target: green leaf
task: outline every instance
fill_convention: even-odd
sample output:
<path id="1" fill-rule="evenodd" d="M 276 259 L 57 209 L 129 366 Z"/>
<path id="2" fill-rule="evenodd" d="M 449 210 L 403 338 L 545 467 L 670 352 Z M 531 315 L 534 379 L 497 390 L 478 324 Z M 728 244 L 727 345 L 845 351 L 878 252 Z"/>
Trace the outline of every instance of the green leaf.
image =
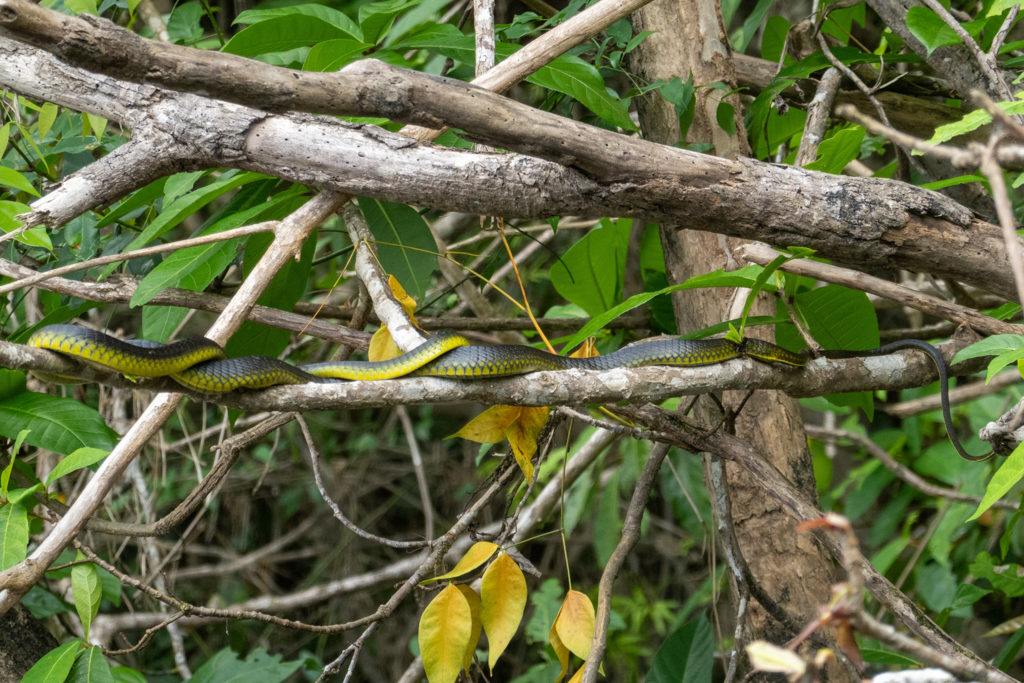
<path id="1" fill-rule="evenodd" d="M 222 49 L 225 52 L 250 57 L 269 53 L 280 52 L 308 46 L 327 40 L 338 39 L 362 39 L 361 33 L 357 28 L 354 32 L 314 16 L 293 13 L 286 16 L 270 18 L 241 30 L 229 40 Z"/>
<path id="2" fill-rule="evenodd" d="M 83 447 L 76 450 L 57 464 L 48 475 L 45 483 L 47 487 L 59 478 L 84 467 L 88 467 L 102 460 L 109 454 L 108 450 L 87 447 Z"/>
<path id="3" fill-rule="evenodd" d="M 76 401 L 33 392 L 26 392 L 0 402 L 0 435 L 14 439 L 21 430 L 31 430 L 24 441 L 33 446 L 67 455 L 82 447 L 91 447 L 109 450 L 113 448 L 115 435 L 94 409 Z"/>
<path id="4" fill-rule="evenodd" d="M 359 198 L 359 206 L 377 242 L 376 246 L 381 265 L 385 271 L 399 281 L 408 294 L 421 303 L 430 283 L 431 277 L 438 267 L 437 246 L 424 219 L 412 207 L 368 198 Z"/>
<path id="5" fill-rule="evenodd" d="M 227 647 L 212 655 L 194 674 L 191 683 L 279 683 L 285 680 L 301 666 L 301 661 L 282 662 L 280 656 L 269 654 L 261 649 L 253 650 L 243 661 Z"/>
<path id="6" fill-rule="evenodd" d="M 350 62 L 373 46 L 360 40 L 348 39 L 334 39 L 320 42 L 313 46 L 307 56 L 302 68 L 306 71 L 328 72 L 336 71 Z"/>
<path id="7" fill-rule="evenodd" d="M 598 566 L 604 568 L 617 545 L 622 527 L 622 521 L 619 514 L 619 474 L 617 473 L 608 480 L 598 498 L 597 512 L 594 521 L 594 550 Z"/>
<path id="8" fill-rule="evenodd" d="M 865 134 L 865 129 L 860 126 L 850 126 L 839 130 L 819 145 L 817 160 L 807 165 L 807 169 L 822 171 L 833 174 L 841 174 L 846 165 L 860 156 L 861 147 Z"/>
<path id="9" fill-rule="evenodd" d="M 99 646 L 92 646 L 79 655 L 68 679 L 69 683 L 114 683 L 114 679 L 109 666 Z"/>
<path id="10" fill-rule="evenodd" d="M 115 683 L 147 683 L 146 677 L 140 672 L 134 669 L 124 666 L 120 666 L 111 668 L 111 672 Z"/>
<path id="11" fill-rule="evenodd" d="M 75 639 L 66 642 L 58 646 L 39 659 L 25 674 L 21 679 L 22 683 L 63 683 L 67 678 L 77 657 L 84 647 L 82 641 Z"/>
<path id="12" fill-rule="evenodd" d="M 758 0 L 757 6 L 750 10 L 741 28 L 732 34 L 731 41 L 734 50 L 738 52 L 744 52 L 751 41 L 759 29 L 764 18 L 771 6 L 773 0 Z"/>
<path id="13" fill-rule="evenodd" d="M 160 213 L 123 251 L 129 251 L 145 246 L 179 224 L 201 208 L 237 187 L 266 178 L 260 174 L 247 172 L 237 173 L 229 172 L 216 181 L 192 191 L 163 207 Z M 111 265 L 102 272 L 104 276 L 112 272 L 117 266 Z"/>
<path id="14" fill-rule="evenodd" d="M 1010 563 L 997 565 L 994 559 L 989 553 L 982 551 L 970 565 L 970 572 L 977 578 L 988 580 L 995 588 L 1010 598 L 1024 596 L 1024 568 L 1017 564 Z"/>
<path id="15" fill-rule="evenodd" d="M 0 158 L 2 158 L 6 152 L 10 133 L 11 123 L 7 122 L 2 126 L 0 126 Z"/>
<path id="16" fill-rule="evenodd" d="M 40 194 L 22 174 L 9 167 L 0 166 L 0 185 L 5 185 L 31 194 L 38 197 Z"/>
<path id="17" fill-rule="evenodd" d="M 985 182 L 986 180 L 983 176 L 972 174 L 968 174 L 921 184 L 920 187 L 936 191 L 947 187 L 977 182 Z"/>
<path id="18" fill-rule="evenodd" d="M 914 36 L 926 47 L 928 56 L 938 47 L 959 44 L 961 40 L 954 30 L 932 10 L 923 6 L 914 6 L 907 11 L 905 20 L 907 27 Z"/>
<path id="19" fill-rule="evenodd" d="M 1009 457 L 1005 459 L 988 484 L 982 499 L 974 513 L 966 521 L 973 521 L 979 517 L 1012 488 L 1024 477 L 1024 442 L 1015 448 Z"/>
<path id="20" fill-rule="evenodd" d="M 825 349 L 864 350 L 879 346 L 879 335 L 877 319 L 872 305 L 866 294 L 837 285 L 827 285 L 811 290 L 797 293 L 794 299 L 794 307 L 806 324 L 809 332 Z"/>
<path id="21" fill-rule="evenodd" d="M 527 78 L 529 82 L 567 95 L 575 99 L 605 121 L 626 131 L 635 131 L 636 127 L 629 115 L 627 102 L 610 93 L 597 69 L 592 65 L 575 56 L 563 54 L 543 67 Z"/>
<path id="22" fill-rule="evenodd" d="M 325 5 L 313 3 L 263 9 L 252 9 L 241 12 L 235 19 L 233 23 L 238 24 L 255 24 L 279 18 L 286 18 L 300 15 L 315 18 L 333 26 L 357 39 L 363 40 L 362 32 L 355 22 L 344 13 Z"/>
<path id="23" fill-rule="evenodd" d="M 10 456 L 10 461 L 0 474 L 0 496 L 7 498 L 10 477 L 17 455 L 22 445 L 30 430 L 24 429 L 18 432 L 13 445 L 9 452 Z"/>
<path id="24" fill-rule="evenodd" d="M 10 232 L 23 226 L 25 222 L 15 216 L 31 211 L 31 207 L 24 203 L 5 200 L 0 200 L 0 230 Z M 52 243 L 45 227 L 39 226 L 30 229 L 19 235 L 16 239 L 30 246 L 40 247 L 52 251 Z"/>
<path id="25" fill-rule="evenodd" d="M 59 110 L 57 105 L 50 102 L 46 102 L 41 106 L 37 122 L 37 130 L 38 138 L 41 142 L 52 126 L 55 120 Z"/>
<path id="26" fill-rule="evenodd" d="M 984 339 L 972 344 L 961 350 L 954 357 L 951 364 L 954 364 L 978 357 L 996 356 L 1024 349 L 1024 336 L 1011 334 L 999 334 Z"/>
<path id="27" fill-rule="evenodd" d="M 234 261 L 237 251 L 237 245 L 242 238 L 235 238 L 226 241 L 191 247 L 174 252 L 149 272 L 139 284 L 132 296 L 129 305 L 133 307 L 143 306 L 154 297 L 169 288 L 179 286 L 184 278 L 191 275 L 196 279 L 209 283 L 219 275 Z"/>
<path id="28" fill-rule="evenodd" d="M 167 22 L 167 30 L 170 41 L 176 44 L 191 45 L 202 39 L 203 35 L 203 29 L 201 24 L 203 17 L 203 9 L 201 3 L 194 1 L 178 3 L 172 10 Z"/>
<path id="29" fill-rule="evenodd" d="M 360 6 L 358 12 L 358 22 L 365 40 L 375 44 L 381 40 L 384 34 L 390 27 L 399 13 L 408 8 L 417 5 L 421 0 L 384 0 L 365 4 Z"/>
<path id="30" fill-rule="evenodd" d="M 791 24 L 786 18 L 780 15 L 773 15 L 767 19 L 761 40 L 761 58 L 777 64 L 782 56 Z"/>
<path id="31" fill-rule="evenodd" d="M 675 631 L 665 639 L 654 656 L 644 683 L 709 683 L 712 679 L 713 655 L 715 647 L 713 633 L 710 625 L 705 617 L 700 616 Z"/>
<path id="32" fill-rule="evenodd" d="M 757 297 L 763 289 L 768 280 L 778 269 L 782 265 L 792 259 L 785 255 L 779 255 L 772 260 L 769 264 L 762 269 L 755 279 L 746 298 L 742 313 L 738 336 L 741 338 L 736 341 L 741 341 L 744 334 L 745 323 L 753 304 Z"/>
<path id="33" fill-rule="evenodd" d="M 621 294 L 625 268 L 631 222 L 602 219 L 598 227 L 592 229 L 566 252 L 550 271 L 550 281 L 561 296 L 585 310 L 590 316 L 598 316 L 615 306 Z"/>
<path id="34" fill-rule="evenodd" d="M 28 509 L 24 506 L 16 503 L 7 503 L 0 506 L 0 570 L 8 569 L 26 558 L 29 539 Z"/>
<path id="35" fill-rule="evenodd" d="M 97 614 L 102 596 L 102 589 L 101 584 L 96 566 L 91 561 L 72 566 L 71 573 L 71 583 L 76 610 L 81 620 L 86 640 L 88 640 L 91 623 Z M 76 560 L 80 561 L 86 558 L 79 550 L 76 556 Z"/>

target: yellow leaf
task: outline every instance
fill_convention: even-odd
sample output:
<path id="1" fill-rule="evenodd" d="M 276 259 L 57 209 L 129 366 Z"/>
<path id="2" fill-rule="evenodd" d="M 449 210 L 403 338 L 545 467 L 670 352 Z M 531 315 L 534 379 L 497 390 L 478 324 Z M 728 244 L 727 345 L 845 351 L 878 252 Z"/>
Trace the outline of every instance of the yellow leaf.
<path id="1" fill-rule="evenodd" d="M 588 358 L 600 356 L 596 349 L 593 338 L 587 338 L 575 351 L 568 355 L 573 358 Z"/>
<path id="2" fill-rule="evenodd" d="M 554 626 L 562 643 L 574 654 L 582 659 L 586 659 L 590 650 L 595 628 L 595 611 L 589 598 L 579 591 L 571 590 L 567 595 L 556 618 Z"/>
<path id="3" fill-rule="evenodd" d="M 568 670 L 569 651 L 559 638 L 556 627 L 559 618 L 557 617 L 549 632 L 549 643 L 554 650 L 561 666 L 561 671 L 555 683 L 560 683 L 564 677 Z"/>
<path id="4" fill-rule="evenodd" d="M 482 577 L 481 592 L 482 609 L 481 618 L 484 631 L 487 635 L 489 647 L 488 662 L 492 676 L 495 664 L 515 634 L 522 619 L 527 601 L 527 587 L 525 578 L 521 570 L 514 560 L 505 553 L 501 553 L 485 570 Z"/>
<path id="5" fill-rule="evenodd" d="M 463 438 L 480 443 L 497 443 L 506 439 L 506 431 L 510 425 L 519 419 L 522 408 L 517 406 L 505 406 L 497 405 L 489 408 L 474 418 L 457 432 L 454 436 Z"/>
<path id="6" fill-rule="evenodd" d="M 389 275 L 389 284 L 395 299 L 401 304 L 412 321 L 415 322 L 414 313 L 418 304 L 415 299 L 408 295 L 404 289 L 398 281 L 393 275 Z"/>
<path id="7" fill-rule="evenodd" d="M 469 674 L 473 658 L 480 635 L 482 623 L 481 620 L 481 599 L 474 590 L 467 585 L 460 584 L 455 586 L 463 595 L 467 600 L 470 607 L 471 615 L 471 630 L 469 642 L 464 654 L 462 668 Z"/>
<path id="8" fill-rule="evenodd" d="M 568 683 L 578 683 L 582 680 L 585 670 L 585 664 L 580 667 L 570 679 Z"/>
<path id="9" fill-rule="evenodd" d="M 386 324 L 382 324 L 380 328 L 372 335 L 368 355 L 369 361 L 376 361 L 389 360 L 398 356 L 403 353 L 394 341 L 388 329 Z"/>
<path id="10" fill-rule="evenodd" d="M 781 673 L 791 676 L 802 676 L 806 668 L 805 662 L 795 653 L 762 640 L 758 640 L 746 645 L 747 656 L 754 670 L 759 671 Z"/>
<path id="11" fill-rule="evenodd" d="M 523 407 L 518 419 L 507 428 L 505 435 L 511 446 L 517 462 L 527 482 L 532 481 L 534 471 L 532 459 L 537 449 L 537 440 L 546 423 L 549 410 L 547 407 Z"/>
<path id="12" fill-rule="evenodd" d="M 448 579 L 461 576 L 479 567 L 492 557 L 499 548 L 499 546 L 490 542 L 477 542 L 462 556 L 454 568 L 445 574 L 422 581 L 421 584 L 425 585 L 439 580 Z"/>
<path id="13" fill-rule="evenodd" d="M 420 618 L 418 633 L 418 641 L 425 672 L 429 683 L 454 683 L 463 665 L 465 651 L 469 644 L 472 633 L 472 614 L 471 607 L 462 591 L 450 584 L 444 589 L 428 604 Z"/>

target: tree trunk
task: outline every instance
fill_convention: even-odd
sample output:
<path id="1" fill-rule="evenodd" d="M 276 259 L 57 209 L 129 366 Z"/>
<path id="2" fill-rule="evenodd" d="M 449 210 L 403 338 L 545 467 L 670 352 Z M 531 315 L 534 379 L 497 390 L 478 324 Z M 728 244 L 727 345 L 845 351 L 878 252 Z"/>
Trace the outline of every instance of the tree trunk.
<path id="1" fill-rule="evenodd" d="M 731 135 L 716 122 L 723 90 L 699 86 L 717 82 L 735 82 L 716 3 L 710 0 L 657 0 L 634 14 L 634 31 L 655 30 L 633 54 L 633 67 L 645 82 L 679 76 L 684 82 L 690 73 L 697 88 L 695 113 L 686 142 L 711 142 L 717 155 L 732 159 L 748 151 L 738 106 L 733 117 L 737 134 Z M 732 525 L 741 551 L 757 581 L 777 603 L 802 624 L 814 619 L 818 606 L 827 602 L 834 577 L 831 562 L 810 538 L 796 531 L 794 523 L 777 503 L 764 493 L 763 486 L 737 465 L 726 466 L 731 519 L 716 519 L 717 526 Z M 796 401 L 779 392 L 757 392 L 744 406 L 736 424 L 737 434 L 760 449 L 768 460 L 793 481 L 809 500 L 818 500 L 810 455 Z M 672 282 L 681 282 L 690 277 L 718 269 L 738 267 L 732 251 L 744 241 L 663 223 L 661 227 L 667 269 Z M 743 301 L 747 292 L 714 288 L 675 292 L 673 302 L 680 331 L 696 330 L 735 316 L 733 300 Z M 674 109 L 660 98 L 649 98 L 640 102 L 640 122 L 646 138 L 669 144 L 679 139 L 679 129 Z M 746 612 L 748 636 L 782 643 L 796 634 L 786 632 L 761 609 Z M 735 405 L 742 396 L 726 396 L 725 405 Z"/>

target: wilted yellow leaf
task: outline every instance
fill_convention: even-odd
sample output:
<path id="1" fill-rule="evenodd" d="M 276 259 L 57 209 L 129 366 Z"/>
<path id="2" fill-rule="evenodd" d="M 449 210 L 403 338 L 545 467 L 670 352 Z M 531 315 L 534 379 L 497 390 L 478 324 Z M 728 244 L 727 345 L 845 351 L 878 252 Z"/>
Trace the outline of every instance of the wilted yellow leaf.
<path id="1" fill-rule="evenodd" d="M 505 435 L 511 446 L 518 464 L 528 482 L 533 480 L 533 471 L 532 458 L 537 449 L 537 440 L 547 421 L 549 411 L 548 407 L 522 407 L 518 418 L 506 428 Z"/>
<path id="2" fill-rule="evenodd" d="M 485 570 L 482 577 L 481 592 L 482 609 L 481 616 L 484 631 L 487 635 L 489 647 L 488 662 L 492 676 L 495 664 L 515 634 L 522 619 L 527 601 L 527 585 L 523 573 L 515 561 L 505 553 L 501 553 Z"/>
<path id="3" fill-rule="evenodd" d="M 792 677 L 802 675 L 806 669 L 806 664 L 797 654 L 762 640 L 757 640 L 746 645 L 746 652 L 752 667 L 758 671 L 781 673 L 786 674 Z"/>
<path id="4" fill-rule="evenodd" d="M 442 575 L 424 580 L 420 583 L 424 585 L 440 580 L 461 576 L 479 567 L 487 561 L 500 547 L 492 542 L 476 542 L 460 559 L 452 570 Z"/>
<path id="5" fill-rule="evenodd" d="M 569 354 L 570 357 L 575 358 L 585 358 L 596 357 L 600 355 L 596 349 L 593 338 L 587 338 L 576 350 Z"/>
<path id="6" fill-rule="evenodd" d="M 456 587 L 463 595 L 467 600 L 470 607 L 471 617 L 471 631 L 468 643 L 463 659 L 463 669 L 469 673 L 478 641 L 480 636 L 482 623 L 481 620 L 481 598 L 472 588 L 467 585 L 458 584 Z"/>
<path id="7" fill-rule="evenodd" d="M 585 670 L 585 663 L 578 669 L 570 679 L 568 683 L 578 683 L 582 681 Z"/>
<path id="8" fill-rule="evenodd" d="M 475 417 L 452 436 L 463 438 L 480 443 L 497 443 L 506 439 L 506 431 L 510 425 L 519 419 L 522 409 L 518 406 L 510 406 L 494 405 Z"/>
<path id="9" fill-rule="evenodd" d="M 568 670 L 569 650 L 562 642 L 558 635 L 556 627 L 557 621 L 557 616 L 556 621 L 552 626 L 549 632 L 549 643 L 555 652 L 561 667 L 561 671 L 555 683 L 560 683 L 564 677 Z"/>
<path id="10" fill-rule="evenodd" d="M 376 361 L 389 360 L 398 356 L 403 353 L 394 341 L 388 329 L 386 324 L 382 324 L 380 328 L 372 335 L 368 353 L 368 357 L 370 361 Z"/>
<path id="11" fill-rule="evenodd" d="M 419 623 L 418 634 L 418 641 L 425 672 L 429 683 L 454 683 L 463 665 L 464 656 L 472 635 L 472 614 L 471 607 L 462 591 L 450 584 L 437 595 L 425 608 Z"/>
<path id="12" fill-rule="evenodd" d="M 417 307 L 417 303 L 415 299 L 408 295 L 404 289 L 398 281 L 393 275 L 389 275 L 389 284 L 395 299 L 401 304 L 412 321 L 416 322 L 413 315 Z"/>
<path id="13" fill-rule="evenodd" d="M 590 650 L 595 628 L 595 613 L 594 608 L 588 596 L 578 591 L 570 590 L 565 599 L 555 620 L 554 627 L 557 632 L 562 643 L 574 654 L 582 659 L 586 659 Z"/>

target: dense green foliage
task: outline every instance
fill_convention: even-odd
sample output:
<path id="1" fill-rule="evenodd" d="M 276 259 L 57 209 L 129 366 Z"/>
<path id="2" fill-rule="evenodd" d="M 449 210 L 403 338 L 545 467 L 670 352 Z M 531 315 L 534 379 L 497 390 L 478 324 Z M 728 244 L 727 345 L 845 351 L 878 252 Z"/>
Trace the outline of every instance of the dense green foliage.
<path id="1" fill-rule="evenodd" d="M 898 421 L 876 410 L 876 401 L 934 395 L 934 386 L 890 396 L 878 391 L 803 400 L 808 415 L 831 413 L 842 428 L 868 437 L 920 476 L 981 498 L 992 481 L 983 507 L 933 496 L 908 485 L 855 442 L 811 443 L 822 505 L 853 520 L 868 558 L 954 636 L 1008 669 L 1024 646 L 1024 630 L 996 638 L 980 634 L 1024 612 L 1020 512 L 990 507 L 995 499 L 1020 500 L 1024 452 L 983 466 L 959 460 L 947 441 L 937 409 Z M 550 318 L 579 318 L 551 340 L 569 347 L 596 335 L 598 350 L 614 349 L 648 332 L 705 336 L 770 324 L 781 346 L 804 348 L 793 317 L 826 349 L 870 349 L 887 329 L 921 326 L 904 311 L 881 310 L 862 292 L 759 266 L 716 272 L 670 287 L 656 226 L 608 217 L 594 223 L 552 218 L 554 236 L 518 267 L 533 311 Z M 149 583 L 162 573 L 169 593 L 191 605 L 235 606 L 262 596 L 285 597 L 388 567 L 407 555 L 355 537 L 331 520 L 315 487 L 297 424 L 249 448 L 194 521 L 154 544 L 167 563 L 155 567 L 142 539 L 88 534 L 82 540 L 123 573 Z M 729 647 L 729 628 L 711 629 L 709 616 L 728 581 L 710 558 L 713 525 L 699 457 L 673 449 L 662 471 L 644 523 L 643 551 L 632 555 L 616 590 L 609 647 L 618 681 L 710 681 L 713 650 Z M 164 19 L 176 44 L 228 52 L 295 69 L 330 72 L 364 56 L 469 81 L 473 75 L 474 37 L 439 0 L 305 3 L 269 0 L 237 15 L 223 35 L 217 8 L 195 1 L 177 3 Z M 357 524 L 388 538 L 421 538 L 423 510 L 406 436 L 422 444 L 436 535 L 450 527 L 499 466 L 490 448 L 448 439 L 477 411 L 470 407 L 408 407 L 414 430 L 407 436 L 395 408 L 307 414 L 334 499 Z M 44 522 L 35 512 L 41 501 L 73 498 L 84 478 L 112 448 L 129 394 L 95 386 L 47 388 L 18 371 L 0 369 L 0 434 L 6 446 L 0 487 L 0 568 L 24 560 Z M 309 199 L 312 190 L 249 171 L 187 171 L 154 181 L 109 207 L 82 215 L 56 230 L 34 229 L 3 245 L 5 259 L 43 269 L 287 216 Z M 554 680 L 560 669 L 547 637 L 567 588 L 595 594 L 598 579 L 620 536 L 624 508 L 652 444 L 620 439 L 564 491 L 562 509 L 518 548 L 542 574 L 529 580 L 529 610 L 493 680 Z M 266 249 L 270 238 L 261 234 L 80 271 L 74 279 L 130 275 L 138 284 L 128 301 L 104 304 L 33 288 L 4 295 L 0 329 L 6 339 L 22 343 L 39 326 L 76 319 L 154 341 L 203 333 L 213 314 L 150 303 L 169 287 L 212 294 L 232 292 Z M 104 616 L 159 610 L 143 593 L 69 550 L 23 602 L 35 615 L 67 628 L 62 642 L 25 680 L 176 681 L 171 638 L 161 629 L 144 649 L 109 657 L 85 642 Z M 625 19 L 539 70 L 514 92 L 521 101 L 605 128 L 638 134 L 630 112 L 639 97 L 661 97 L 675 106 L 684 134 L 693 116 L 696 87 L 691 81 L 640 82 L 627 70 L 628 57 L 643 39 Z M 0 228 L 9 232 L 46 188 L 124 144 L 129 133 L 97 117 L 8 94 L 0 137 Z M 799 58 L 787 53 L 787 34 L 798 17 L 784 16 L 784 2 L 721 3 L 734 50 L 780 63 L 778 75 L 761 89 L 741 93 L 750 146 L 757 159 L 791 163 L 807 120 L 804 108 L 777 106 L 783 90 L 830 65 L 820 50 Z M 197 680 L 313 680 L 351 639 L 240 620 L 184 628 L 185 649 Z M 112 519 L 151 522 L 180 503 L 212 465 L 211 445 L 252 422 L 217 405 L 188 402 L 137 464 L 147 489 L 132 483 L 118 490 L 107 506 Z M 358 203 L 375 236 L 381 264 L 418 303 L 417 318 L 451 315 L 461 300 L 440 276 L 431 227 L 440 214 L 362 197 Z M 352 247 L 340 217 L 320 228 L 259 301 L 268 307 L 311 313 L 298 304 L 355 301 L 359 288 L 347 267 Z M 829 12 L 821 30 L 837 41 L 831 52 L 846 65 L 924 65 L 860 3 Z M 776 315 L 737 319 L 706 330 L 676 330 L 668 297 L 673 289 L 738 286 L 777 297 Z M 828 130 L 812 169 L 838 174 L 855 159 L 885 178 L 898 170 L 891 144 L 853 124 L 838 123 Z M 393 681 L 413 658 L 419 609 L 408 602 L 365 643 L 360 667 Z M 394 578 L 303 603 L 283 616 L 315 624 L 343 623 L 371 613 L 391 594 Z M 247 321 L 228 346 L 229 355 L 282 355 L 298 363 L 325 358 L 327 344 Z M 509 261 L 504 248 L 474 222 L 460 234 L 454 258 L 466 267 L 466 279 L 490 278 Z M 506 16 L 498 28 L 498 60 L 585 7 L 575 0 L 551 18 L 529 11 Z M 560 427 L 538 466 L 536 493 L 595 430 L 580 424 Z M 150 36 L 131 1 L 44 3 L 69 13 L 99 13 Z M 963 435 L 973 434 L 1021 392 L 1013 390 L 956 408 Z M 907 24 L 930 49 L 960 41 L 932 11 L 916 7 Z M 986 49 L 1011 4 L 989 0 L 966 28 Z M 504 227 L 513 253 L 528 247 L 549 223 L 518 221 Z M 992 338 L 978 355 L 998 355 L 999 368 L 1021 361 L 1022 339 Z M 860 643 L 868 662 L 884 666 L 909 661 L 871 642 Z M 930 188 L 978 181 L 974 173 L 941 180 L 915 172 L 912 181 Z M 483 524 L 513 510 L 524 490 L 514 487 Z M 968 116 L 934 140 L 940 142 L 986 122 Z M 1005 67 L 1016 68 L 1021 44 L 1010 42 L 1001 49 Z M 522 316 L 506 298 L 492 297 L 497 316 Z M 633 330 L 609 325 L 625 312 L 644 316 Z M 1000 318 L 1019 317 L 1020 306 L 997 303 L 989 311 Z M 467 148 L 456 130 L 437 142 Z M 518 298 L 516 283 L 506 279 L 497 286 Z M 639 233 L 639 253 L 630 253 L 631 233 Z M 731 126 L 731 109 L 723 109 L 719 122 Z M 974 437 L 966 445 L 976 453 L 985 445 Z M 123 628 L 133 645 L 142 632 Z M 129 647 L 119 638 L 104 646 Z"/>

